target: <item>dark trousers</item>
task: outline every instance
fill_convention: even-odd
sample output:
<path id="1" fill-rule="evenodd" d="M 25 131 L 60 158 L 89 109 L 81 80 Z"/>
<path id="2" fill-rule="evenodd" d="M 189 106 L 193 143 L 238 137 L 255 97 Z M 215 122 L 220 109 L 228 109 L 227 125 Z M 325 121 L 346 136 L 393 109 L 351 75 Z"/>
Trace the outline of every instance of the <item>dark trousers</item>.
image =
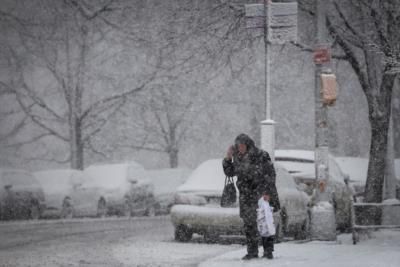
<path id="1" fill-rule="evenodd" d="M 259 237 L 257 225 L 257 201 L 253 195 L 247 194 L 240 194 L 239 198 L 240 204 L 240 217 L 242 218 L 244 226 L 244 232 L 246 237 L 247 251 L 248 255 L 258 255 L 258 251 Z"/>
<path id="2" fill-rule="evenodd" d="M 247 253 L 250 255 L 258 255 L 258 246 L 259 240 L 256 217 L 250 216 L 245 216 L 244 218 L 243 216 L 244 227 L 245 237 L 246 235 Z M 249 215 L 251 214 L 247 214 L 245 215 Z"/>
<path id="3" fill-rule="evenodd" d="M 261 237 L 262 241 L 263 249 L 264 249 L 264 253 L 269 252 L 273 252 L 274 250 L 274 236 L 271 236 L 267 237 Z"/>

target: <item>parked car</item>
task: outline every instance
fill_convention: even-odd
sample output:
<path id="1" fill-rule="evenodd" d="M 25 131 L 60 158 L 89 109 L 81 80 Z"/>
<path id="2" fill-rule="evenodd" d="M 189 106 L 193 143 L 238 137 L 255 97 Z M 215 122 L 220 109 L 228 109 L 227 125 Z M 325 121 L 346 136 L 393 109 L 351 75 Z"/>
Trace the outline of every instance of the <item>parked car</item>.
<path id="1" fill-rule="evenodd" d="M 130 216 L 141 216 L 145 215 L 152 216 L 155 214 L 155 206 L 154 187 L 149 179 L 145 178 L 146 175 L 143 166 L 135 162 L 130 163 L 95 165 L 90 166 L 83 171 L 83 182 L 75 187 L 71 195 L 74 206 L 74 214 L 79 217 L 86 216 L 92 216 L 103 217 L 107 215 Z"/>
<path id="2" fill-rule="evenodd" d="M 189 241 L 194 233 L 203 235 L 206 240 L 213 240 L 220 235 L 243 235 L 243 223 L 239 215 L 238 200 L 233 208 L 223 208 L 219 206 L 225 178 L 222 167 L 222 159 L 213 159 L 204 162 L 195 169 L 184 184 L 179 187 L 176 194 L 176 203 L 171 210 L 171 219 L 175 229 L 175 239 L 179 241 Z M 308 228 L 309 220 L 307 212 L 307 206 L 309 198 L 305 193 L 298 190 L 294 182 L 293 178 L 284 168 L 277 164 L 276 167 L 277 174 L 276 183 L 281 205 L 281 212 L 273 214 L 277 230 L 278 239 L 281 239 L 283 235 L 293 235 L 298 239 L 305 238 Z"/>
<path id="3" fill-rule="evenodd" d="M 304 150 L 275 150 L 275 162 L 280 164 L 285 167 L 294 178 L 295 182 L 300 186 L 303 186 L 305 192 L 311 195 L 316 185 L 315 163 L 314 151 Z M 339 166 L 335 157 L 329 154 L 329 173 L 328 186 L 330 191 L 334 192 L 334 201 L 336 208 L 336 222 L 338 230 L 348 230 L 350 226 L 350 219 L 351 213 L 350 209 L 351 201 L 351 197 L 345 183 L 345 179 L 349 178 L 349 175 L 343 172 Z"/>
<path id="4" fill-rule="evenodd" d="M 340 167 L 345 173 L 349 174 L 350 182 L 354 189 L 357 196 L 359 196 L 361 200 L 364 194 L 365 184 L 366 184 L 368 168 L 369 160 L 368 158 L 354 157 L 336 157 L 337 162 Z M 400 159 L 394 159 L 394 168 L 396 179 L 397 179 L 396 184 L 396 197 L 400 200 Z"/>
<path id="5" fill-rule="evenodd" d="M 29 172 L 17 169 L 0 169 L 0 219 L 4 220 L 17 219 L 38 219 L 40 218 L 45 207 L 45 200 L 44 193 L 35 177 Z"/>
<path id="6" fill-rule="evenodd" d="M 177 189 L 180 185 L 184 183 L 192 171 L 192 170 L 185 168 L 175 168 L 171 169 L 146 170 L 146 177 L 150 179 L 154 186 L 154 193 L 156 201 L 156 209 L 155 213 L 159 215 L 169 214 L 170 210 L 174 203 L 174 196 Z"/>
<path id="7" fill-rule="evenodd" d="M 79 170 L 67 169 L 61 170 L 52 170 L 40 171 L 33 173 L 41 185 L 43 189 L 45 195 L 46 203 L 46 208 L 43 213 L 43 217 L 51 217 L 72 218 L 74 215 L 74 205 L 71 196 L 73 191 L 77 186 L 83 182 L 83 172 Z"/>

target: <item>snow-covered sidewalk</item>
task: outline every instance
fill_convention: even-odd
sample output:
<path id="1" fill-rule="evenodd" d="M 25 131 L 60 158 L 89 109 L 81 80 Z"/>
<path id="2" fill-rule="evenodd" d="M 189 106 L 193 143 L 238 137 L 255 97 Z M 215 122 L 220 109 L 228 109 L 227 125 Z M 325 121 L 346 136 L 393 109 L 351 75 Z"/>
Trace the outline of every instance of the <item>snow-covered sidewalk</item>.
<path id="1" fill-rule="evenodd" d="M 382 266 L 389 267 L 400 267 L 400 231 L 392 230 L 380 230 L 371 234 L 370 238 L 362 240 L 356 245 L 352 245 L 351 234 L 340 235 L 337 242 L 329 242 L 315 241 L 304 243 L 297 243 L 291 242 L 276 244 L 273 260 L 262 258 L 246 261 L 241 260 L 241 257 L 245 255 L 246 249 L 237 250 L 215 257 L 204 262 L 199 265 L 201 267 L 211 267 L 215 266 L 222 267 L 249 266 L 256 267 L 260 266 L 279 267 L 285 266 L 306 267 L 378 267 Z M 262 255 L 262 248 L 260 247 L 259 255 Z"/>

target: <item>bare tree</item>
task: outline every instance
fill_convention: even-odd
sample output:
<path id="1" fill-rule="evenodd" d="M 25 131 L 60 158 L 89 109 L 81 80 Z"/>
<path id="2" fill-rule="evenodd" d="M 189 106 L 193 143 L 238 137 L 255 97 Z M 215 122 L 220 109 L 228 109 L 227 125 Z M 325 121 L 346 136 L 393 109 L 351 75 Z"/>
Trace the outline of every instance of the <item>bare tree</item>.
<path id="1" fill-rule="evenodd" d="M 400 4 L 395 1 L 386 0 L 382 1 L 353 1 L 331 0 L 326 4 L 327 15 L 326 24 L 333 41 L 333 47 L 338 47 L 344 54 L 341 58 L 347 60 L 356 74 L 367 100 L 369 111 L 369 119 L 371 126 L 370 158 L 364 199 L 368 202 L 381 202 L 385 169 L 385 159 L 387 151 L 389 120 L 391 113 L 392 92 L 395 80 L 399 72 L 400 49 L 399 45 L 400 37 L 399 31 L 400 27 Z M 300 6 L 310 14 L 314 15 L 312 7 L 313 1 L 303 0 Z"/>
<path id="2" fill-rule="evenodd" d="M 70 154 L 67 158 L 73 168 L 80 169 L 84 168 L 84 150 L 95 150 L 90 141 L 101 131 L 107 120 L 119 110 L 129 97 L 144 89 L 154 78 L 154 72 L 138 71 L 136 75 L 130 71 L 115 73 L 105 71 L 97 66 L 119 64 L 117 55 L 122 52 L 108 45 L 114 39 L 122 36 L 113 34 L 120 24 L 113 19 L 122 14 L 117 11 L 126 10 L 120 5 L 116 5 L 117 1 L 88 2 L 84 1 L 55 1 L 38 0 L 30 3 L 10 3 L 7 10 L 0 11 L 8 27 L 14 29 L 16 34 L 9 34 L 5 54 L 12 63 L 12 75 L 1 81 L 2 87 L 14 93 L 19 105 L 27 117 L 43 131 L 40 135 L 32 137 L 31 141 L 36 141 L 50 135 L 69 145 Z M 124 33 L 124 37 L 134 37 L 134 33 Z"/>

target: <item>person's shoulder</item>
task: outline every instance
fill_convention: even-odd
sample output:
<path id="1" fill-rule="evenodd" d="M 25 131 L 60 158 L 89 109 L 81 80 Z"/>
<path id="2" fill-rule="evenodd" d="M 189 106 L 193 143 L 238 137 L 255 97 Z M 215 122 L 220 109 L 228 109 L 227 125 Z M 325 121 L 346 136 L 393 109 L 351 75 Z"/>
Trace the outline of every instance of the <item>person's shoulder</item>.
<path id="1" fill-rule="evenodd" d="M 263 160 L 266 160 L 271 161 L 271 159 L 270 154 L 266 151 L 261 149 L 259 150 L 260 156 Z"/>

